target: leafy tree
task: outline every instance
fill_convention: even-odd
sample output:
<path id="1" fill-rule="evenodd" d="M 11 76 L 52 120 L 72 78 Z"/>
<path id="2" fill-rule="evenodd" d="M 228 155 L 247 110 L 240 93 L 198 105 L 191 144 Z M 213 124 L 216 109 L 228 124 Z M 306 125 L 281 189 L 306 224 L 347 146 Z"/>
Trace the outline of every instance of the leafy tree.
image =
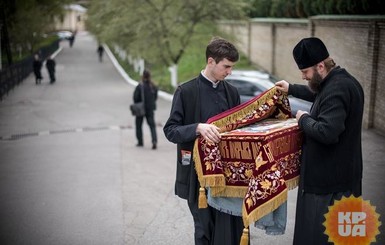
<path id="1" fill-rule="evenodd" d="M 97 37 L 100 41 L 116 44 L 132 55 L 143 58 L 147 61 L 162 63 L 168 67 L 176 67 L 184 53 L 186 49 L 197 34 L 197 26 L 202 25 L 214 25 L 215 21 L 222 19 L 239 19 L 244 18 L 246 5 L 245 1 L 221 0 L 186 0 L 182 1 L 178 0 L 112 0 L 108 1 L 100 0 L 93 0 L 89 7 L 87 26 Z"/>
<path id="2" fill-rule="evenodd" d="M 7 55 L 13 56 L 17 53 L 26 51 L 32 53 L 36 49 L 36 45 L 44 39 L 44 34 L 48 31 L 53 31 L 55 20 L 63 15 L 64 11 L 64 5 L 70 2 L 70 0 L 3 0 L 0 5 L 2 18 L 1 17 L 2 31 L 2 39 L 6 42 L 2 44 L 2 48 L 7 49 Z M 12 56 L 7 60 L 10 60 L 12 64 Z M 3 39 L 4 34 L 8 36 Z"/>
<path id="3" fill-rule="evenodd" d="M 296 3 L 292 1 L 282 0 L 273 0 L 272 3 L 270 11 L 270 16 L 273 17 L 284 17 L 288 18 L 292 17 L 296 17 L 296 9 L 295 7 Z"/>
<path id="4" fill-rule="evenodd" d="M 251 17 L 269 17 L 270 15 L 270 10 L 272 5 L 272 1 L 270 0 L 249 0 L 250 7 L 246 10 L 247 15 Z"/>
<path id="5" fill-rule="evenodd" d="M 251 4 L 250 11 L 247 12 L 249 17 L 282 17 L 305 18 L 310 16 L 327 14 L 352 15 L 385 14 L 385 4 L 380 0 L 294 0 L 273 0 L 269 1 L 263 0 L 248 0 Z"/>

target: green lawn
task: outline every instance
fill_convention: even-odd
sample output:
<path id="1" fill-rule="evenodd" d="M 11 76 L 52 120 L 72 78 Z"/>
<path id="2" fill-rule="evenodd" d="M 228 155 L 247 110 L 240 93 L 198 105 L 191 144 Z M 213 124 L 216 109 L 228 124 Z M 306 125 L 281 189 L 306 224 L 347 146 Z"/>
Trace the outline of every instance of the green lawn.
<path id="1" fill-rule="evenodd" d="M 205 66 L 205 50 L 208 43 L 213 36 L 215 36 L 215 31 L 209 29 L 199 32 L 203 34 L 198 35 L 194 38 L 182 57 L 178 65 L 178 83 L 182 83 L 196 77 Z M 168 92 L 173 93 L 174 89 L 171 85 L 171 77 L 167 67 L 162 64 L 151 64 L 151 70 L 153 81 L 158 85 L 160 89 Z M 240 61 L 236 64 L 235 69 L 256 69 L 256 66 L 251 65 L 247 57 L 243 54 L 241 54 Z M 116 54 L 115 54 L 118 60 L 122 66 L 131 77 L 136 80 L 140 80 L 140 75 L 135 72 L 132 67 L 125 62 L 121 62 Z M 224 37 L 230 40 L 231 40 L 231 37 Z"/>

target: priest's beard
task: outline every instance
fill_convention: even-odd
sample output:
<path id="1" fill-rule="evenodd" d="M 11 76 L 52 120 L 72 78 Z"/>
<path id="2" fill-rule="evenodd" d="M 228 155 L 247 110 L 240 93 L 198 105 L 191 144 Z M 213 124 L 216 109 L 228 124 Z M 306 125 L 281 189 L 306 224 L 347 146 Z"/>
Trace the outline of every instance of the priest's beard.
<path id="1" fill-rule="evenodd" d="M 319 92 L 320 88 L 320 85 L 323 79 L 322 78 L 320 74 L 315 70 L 315 71 L 312 78 L 308 81 L 308 85 L 311 90 L 316 93 Z"/>

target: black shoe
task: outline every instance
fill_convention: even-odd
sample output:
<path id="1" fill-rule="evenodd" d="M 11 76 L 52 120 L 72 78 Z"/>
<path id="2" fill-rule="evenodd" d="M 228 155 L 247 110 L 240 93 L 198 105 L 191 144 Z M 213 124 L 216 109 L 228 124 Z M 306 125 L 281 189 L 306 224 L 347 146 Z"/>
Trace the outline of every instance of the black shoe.
<path id="1" fill-rule="evenodd" d="M 152 148 L 153 150 L 157 149 L 157 145 L 155 144 L 153 144 Z"/>
<path id="2" fill-rule="evenodd" d="M 143 143 L 139 143 L 135 145 L 138 147 L 143 147 Z"/>

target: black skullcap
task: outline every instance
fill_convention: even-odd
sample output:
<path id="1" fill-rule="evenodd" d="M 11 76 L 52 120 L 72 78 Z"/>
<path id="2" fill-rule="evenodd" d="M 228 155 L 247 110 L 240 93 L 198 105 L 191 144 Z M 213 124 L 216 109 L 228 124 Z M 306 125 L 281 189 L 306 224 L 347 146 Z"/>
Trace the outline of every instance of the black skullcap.
<path id="1" fill-rule="evenodd" d="M 319 39 L 315 37 L 311 37 L 309 38 L 305 38 L 303 39 L 294 47 L 293 52 L 293 56 L 297 64 L 299 69 L 305 69 L 307 68 L 315 65 L 329 57 L 329 54 L 326 47 L 323 42 Z"/>

